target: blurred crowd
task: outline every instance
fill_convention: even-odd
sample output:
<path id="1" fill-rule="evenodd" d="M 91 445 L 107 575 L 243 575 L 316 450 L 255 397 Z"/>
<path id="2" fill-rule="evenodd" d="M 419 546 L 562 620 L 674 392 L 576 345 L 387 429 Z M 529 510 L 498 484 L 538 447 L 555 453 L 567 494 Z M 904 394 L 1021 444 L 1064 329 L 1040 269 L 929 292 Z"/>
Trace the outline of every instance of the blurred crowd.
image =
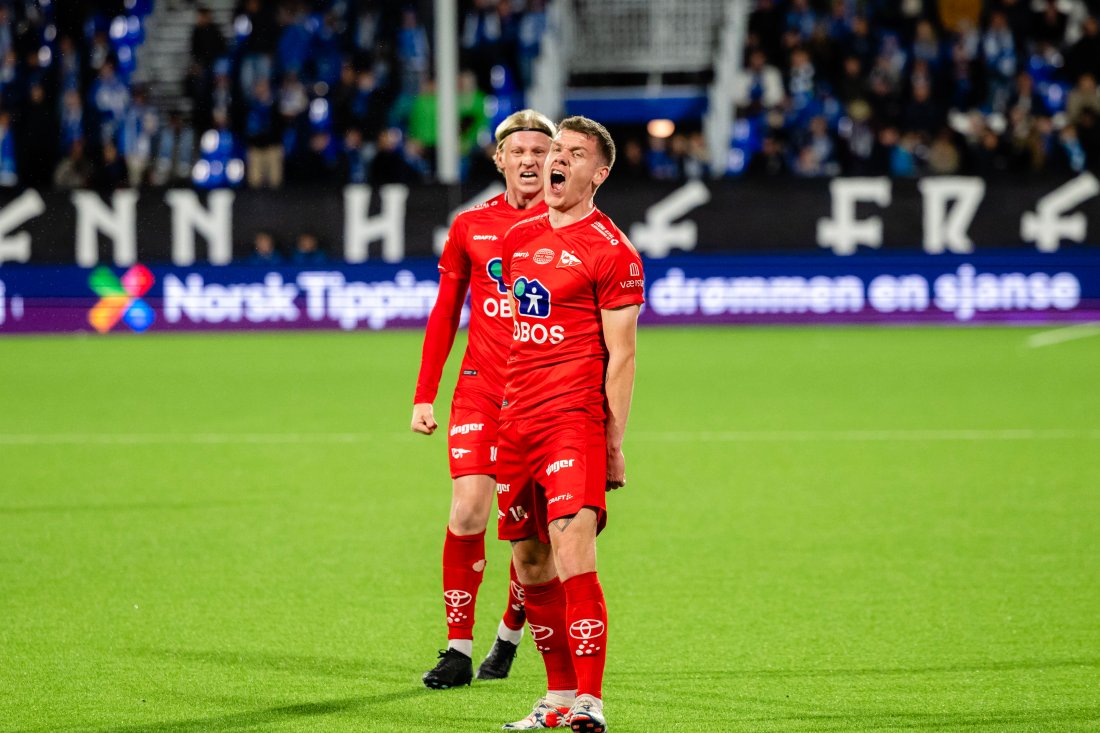
<path id="1" fill-rule="evenodd" d="M 202 132 L 193 182 L 212 186 L 236 182 L 232 165 L 242 161 L 248 185 L 278 187 L 285 182 L 341 181 L 355 183 L 413 183 L 432 180 L 436 139 L 436 88 L 433 76 L 431 30 L 425 22 L 431 7 L 365 0 L 284 0 L 278 3 L 245 0 L 237 9 L 233 38 L 224 38 L 207 8 L 198 7 L 185 95 L 192 100 L 194 125 Z M 520 108 L 546 20 L 543 0 L 474 0 L 462 3 L 458 99 L 460 147 L 465 173 L 483 161 L 482 149 L 490 144 L 492 123 Z"/>
<path id="2" fill-rule="evenodd" d="M 319 182 L 412 183 L 433 181 L 436 102 L 432 55 L 431 0 L 239 0 L 230 26 L 219 26 L 211 9 L 189 0 L 156 0 L 192 21 L 186 74 L 174 101 L 151 103 L 140 66 L 153 0 L 0 0 L 0 187 L 68 188 L 183 185 L 272 187 Z M 737 118 L 724 175 L 822 177 L 838 175 L 1013 174 L 1071 174 L 1100 167 L 1100 0 L 755 0 L 748 24 L 743 69 L 731 91 Z M 459 112 L 463 179 L 494 177 L 491 132 L 496 122 L 522 106 L 547 20 L 544 0 L 460 0 Z M 698 121 L 673 130 L 621 129 L 619 175 L 643 181 L 709 178 L 713 167 Z"/>
<path id="3" fill-rule="evenodd" d="M 745 69 L 733 93 L 739 117 L 729 164 L 730 173 L 754 176 L 788 176 L 969 174 L 984 175 L 1051 173 L 1062 175 L 1100 168 L 1100 33 L 1098 0 L 864 0 L 756 0 L 746 44 Z"/>
<path id="4" fill-rule="evenodd" d="M 417 183 L 433 179 L 436 97 L 432 63 L 431 0 L 403 3 L 369 0 L 241 0 L 235 9 L 231 34 L 217 24 L 210 8 L 180 0 L 158 0 L 194 18 L 188 66 L 179 96 L 187 105 L 152 104 L 137 65 L 154 0 L 90 0 L 76 4 L 45 0 L 0 0 L 0 187 L 111 188 L 189 184 L 206 188 L 240 185 L 277 188 L 285 184 L 321 182 Z M 464 175 L 492 166 L 485 156 L 493 124 L 521 106 L 546 21 L 544 0 L 460 0 L 460 48 L 459 107 Z"/>

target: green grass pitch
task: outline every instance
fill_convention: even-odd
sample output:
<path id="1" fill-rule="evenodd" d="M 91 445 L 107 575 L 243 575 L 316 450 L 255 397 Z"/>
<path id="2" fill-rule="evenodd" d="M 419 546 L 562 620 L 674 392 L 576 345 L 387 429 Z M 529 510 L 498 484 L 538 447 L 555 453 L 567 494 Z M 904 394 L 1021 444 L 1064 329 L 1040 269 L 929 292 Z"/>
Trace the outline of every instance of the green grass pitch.
<path id="1" fill-rule="evenodd" d="M 802 329 L 643 329 L 634 409 L 626 444 L 629 486 L 613 495 L 599 559 L 612 625 L 605 708 L 613 731 L 1096 731 L 1100 720 L 1100 337 L 1029 348 L 1026 338 L 1039 329 L 979 328 Z M 418 680 L 444 642 L 438 563 L 449 498 L 444 435 L 414 436 L 407 430 L 421 335 L 401 333 L 140 336 L 8 339 L 0 342 L 0 731 L 25 733 L 490 731 L 527 713 L 544 680 L 541 662 L 525 637 L 512 679 L 443 692 L 425 690 Z M 481 593 L 475 655 L 484 655 L 505 601 L 507 548 L 490 540 L 489 566 Z M 444 423 L 457 359 L 452 358 L 436 412 Z"/>

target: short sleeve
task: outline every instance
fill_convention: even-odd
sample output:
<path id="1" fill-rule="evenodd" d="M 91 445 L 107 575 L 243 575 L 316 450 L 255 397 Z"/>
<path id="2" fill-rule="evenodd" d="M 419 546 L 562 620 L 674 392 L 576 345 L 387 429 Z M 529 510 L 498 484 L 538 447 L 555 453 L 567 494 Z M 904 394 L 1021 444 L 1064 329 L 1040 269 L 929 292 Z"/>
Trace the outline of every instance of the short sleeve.
<path id="1" fill-rule="evenodd" d="M 618 244 L 609 246 L 603 245 L 596 282 L 596 296 L 597 304 L 600 309 L 612 309 L 630 305 L 639 305 L 644 303 L 644 274 L 640 256 L 622 234 Z"/>
<path id="2" fill-rule="evenodd" d="M 471 276 L 471 262 L 466 241 L 466 228 L 461 219 L 457 218 L 450 227 L 441 257 L 438 264 L 438 269 L 441 274 L 448 274 L 459 280 L 469 280 Z"/>

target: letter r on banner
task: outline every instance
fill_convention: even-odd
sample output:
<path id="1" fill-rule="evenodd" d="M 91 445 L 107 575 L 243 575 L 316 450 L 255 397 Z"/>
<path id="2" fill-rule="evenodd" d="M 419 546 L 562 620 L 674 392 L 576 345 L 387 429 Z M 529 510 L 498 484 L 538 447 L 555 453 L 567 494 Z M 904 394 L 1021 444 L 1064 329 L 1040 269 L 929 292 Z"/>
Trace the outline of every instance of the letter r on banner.
<path id="1" fill-rule="evenodd" d="M 923 200 L 923 246 L 926 253 L 939 254 L 948 251 L 959 254 L 967 254 L 973 251 L 973 243 L 968 234 L 968 229 L 985 194 L 985 180 L 977 177 L 938 176 L 921 179 L 918 184 Z M 948 202 L 955 202 L 949 210 Z"/>

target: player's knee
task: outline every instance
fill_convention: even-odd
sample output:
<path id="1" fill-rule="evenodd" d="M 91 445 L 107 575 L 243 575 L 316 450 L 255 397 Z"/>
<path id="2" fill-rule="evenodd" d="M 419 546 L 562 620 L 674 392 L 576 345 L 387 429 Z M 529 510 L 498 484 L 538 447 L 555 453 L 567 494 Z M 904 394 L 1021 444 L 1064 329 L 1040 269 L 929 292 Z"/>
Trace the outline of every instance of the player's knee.
<path id="1" fill-rule="evenodd" d="M 542 543 L 536 538 L 529 539 L 513 542 L 513 560 L 516 570 L 521 582 L 527 584 L 535 584 L 549 581 L 556 573 L 553 563 L 550 547 Z"/>

